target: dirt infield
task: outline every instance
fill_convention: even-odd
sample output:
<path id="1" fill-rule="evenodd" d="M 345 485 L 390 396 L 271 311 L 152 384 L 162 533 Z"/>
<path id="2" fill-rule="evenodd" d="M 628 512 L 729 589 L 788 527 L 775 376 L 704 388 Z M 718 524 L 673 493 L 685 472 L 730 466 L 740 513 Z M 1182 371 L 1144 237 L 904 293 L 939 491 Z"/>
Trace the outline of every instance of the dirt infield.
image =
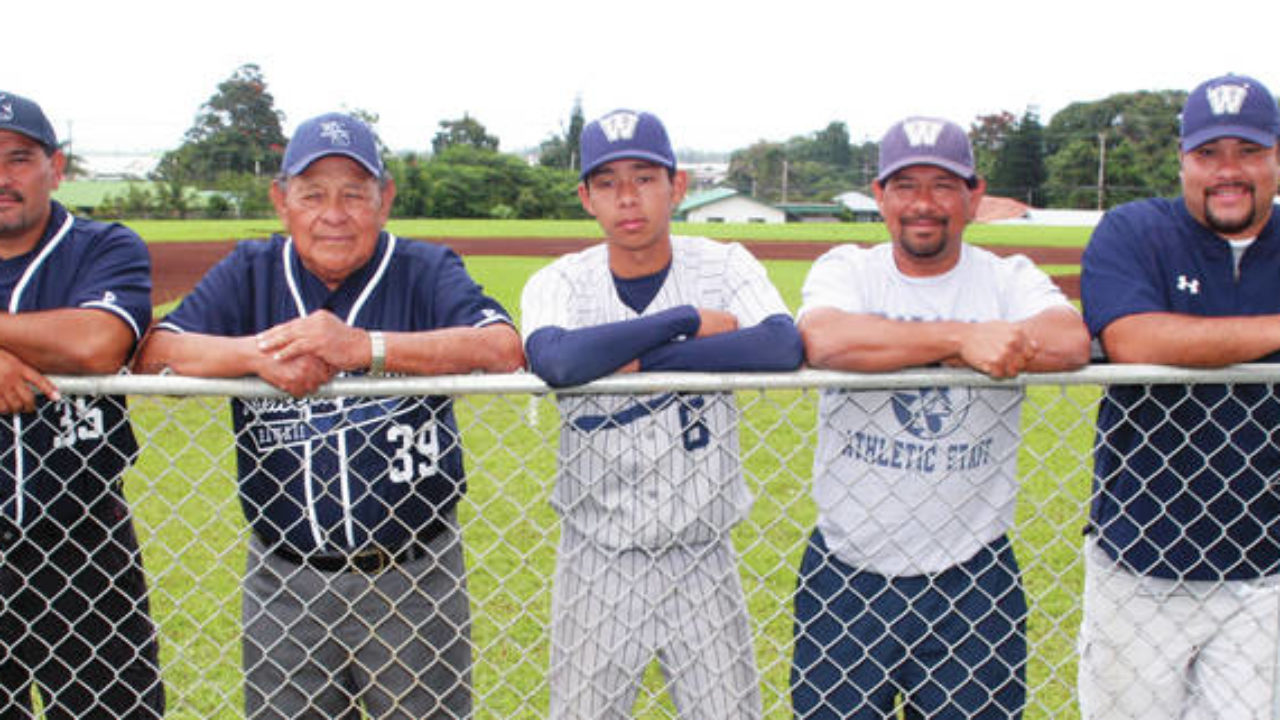
<path id="1" fill-rule="evenodd" d="M 154 284 L 153 301 L 157 304 L 168 303 L 188 293 L 209 268 L 231 251 L 235 243 L 230 241 L 185 243 L 157 243 L 149 245 L 152 258 Z M 443 238 L 434 240 L 448 245 L 461 255 L 555 256 L 579 250 L 597 242 L 597 239 L 577 238 Z M 744 241 L 744 245 L 760 259 L 812 260 L 831 247 L 831 243 L 809 242 L 758 242 Z M 1015 247 L 989 247 L 999 255 L 1025 254 L 1038 264 L 1075 265 L 1079 264 L 1081 251 L 1076 248 Z M 1072 299 L 1079 297 L 1079 275 L 1055 276 L 1055 280 Z"/>

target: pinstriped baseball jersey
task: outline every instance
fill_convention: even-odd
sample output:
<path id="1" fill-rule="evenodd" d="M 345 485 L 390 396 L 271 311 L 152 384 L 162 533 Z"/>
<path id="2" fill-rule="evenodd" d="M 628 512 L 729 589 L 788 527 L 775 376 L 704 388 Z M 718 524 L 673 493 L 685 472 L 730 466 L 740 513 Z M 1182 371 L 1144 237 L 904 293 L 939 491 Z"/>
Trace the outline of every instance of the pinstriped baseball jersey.
<path id="1" fill-rule="evenodd" d="M 559 399 L 564 424 L 559 445 L 559 474 L 551 502 L 567 524 L 604 547 L 660 549 L 674 544 L 715 541 L 744 516 L 752 500 L 742 477 L 737 428 L 738 411 L 731 394 L 661 393 L 649 396 L 566 396 Z M 704 238 L 673 236 L 671 269 L 644 315 L 683 305 L 726 311 L 736 316 L 742 328 L 788 310 L 760 264 L 740 245 L 715 242 Z M 544 327 L 581 328 L 640 317 L 619 298 L 608 264 L 608 245 L 602 244 L 560 259 L 533 275 L 522 294 L 524 338 Z"/>

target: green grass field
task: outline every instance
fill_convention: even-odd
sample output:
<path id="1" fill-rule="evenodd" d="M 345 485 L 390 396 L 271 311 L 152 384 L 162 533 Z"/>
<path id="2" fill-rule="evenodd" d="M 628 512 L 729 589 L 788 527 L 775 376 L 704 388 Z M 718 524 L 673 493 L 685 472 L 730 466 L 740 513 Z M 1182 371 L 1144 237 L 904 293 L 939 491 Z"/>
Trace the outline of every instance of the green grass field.
<path id="1" fill-rule="evenodd" d="M 245 532 L 235 494 L 234 468 L 225 399 L 136 397 L 131 401 L 144 451 L 127 487 L 137 506 L 156 615 L 162 626 L 162 648 L 172 718 L 234 717 L 241 707 L 239 648 L 239 579 L 243 564 Z M 476 717 L 485 718 L 537 718 L 545 716 L 549 591 L 559 530 L 547 502 L 553 478 L 558 415 L 551 399 L 526 396 L 472 396 L 459 401 L 458 411 L 467 450 L 470 492 L 462 508 L 474 616 Z M 1018 461 L 1024 485 L 1016 541 L 1031 604 L 1028 718 L 1074 718 L 1075 637 L 1082 580 L 1079 547 L 1089 483 L 1089 453 L 1096 388 L 1032 388 L 1022 419 L 1027 438 Z M 757 499 L 749 519 L 734 532 L 753 621 L 768 718 L 787 718 L 792 593 L 800 554 L 816 515 L 807 490 L 814 446 L 815 391 L 740 391 L 745 416 L 741 439 L 749 480 Z M 472 275 L 517 316 L 524 279 L 550 259 L 475 256 L 464 259 Z M 770 261 L 765 265 L 788 305 L 795 310 L 808 261 Z M 654 668 L 636 707 L 639 718 L 667 718 L 675 716 Z"/>
<path id="2" fill-rule="evenodd" d="M 535 238 L 540 237 L 557 238 L 602 237 L 594 220 L 562 221 L 489 220 L 415 220 L 390 220 L 387 229 L 402 236 L 428 239 L 448 237 Z M 672 230 L 678 234 L 703 235 L 720 239 L 737 240 L 844 242 L 881 242 L 889 239 L 882 223 L 791 223 L 778 225 L 675 223 Z M 276 219 L 251 220 L 131 220 L 126 223 L 149 242 L 223 241 L 267 236 L 281 229 Z M 966 229 L 966 239 L 979 244 L 1060 247 L 1084 247 L 1090 229 L 1078 227 L 1039 227 L 974 224 Z"/>

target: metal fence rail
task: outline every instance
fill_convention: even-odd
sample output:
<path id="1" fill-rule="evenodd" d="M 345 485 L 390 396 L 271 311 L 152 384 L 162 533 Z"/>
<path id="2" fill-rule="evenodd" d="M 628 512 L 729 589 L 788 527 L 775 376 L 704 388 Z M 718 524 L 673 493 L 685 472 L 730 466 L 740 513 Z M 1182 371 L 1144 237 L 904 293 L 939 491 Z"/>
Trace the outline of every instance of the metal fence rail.
<path id="1" fill-rule="evenodd" d="M 1101 388 L 1117 383 L 1272 383 L 1280 381 L 1280 366 L 1250 365 L 1215 371 L 1193 371 L 1162 367 L 1096 365 L 1074 373 L 1031 375 L 998 382 L 967 371 L 944 369 L 865 375 L 810 371 L 782 374 L 655 373 L 613 377 L 559 393 L 566 396 L 732 393 L 740 413 L 739 438 L 745 478 L 755 502 L 731 535 L 748 612 L 764 716 L 789 718 L 796 575 L 818 512 L 811 494 L 819 393 L 827 389 L 895 391 L 929 387 L 1012 388 L 1022 400 L 1015 527 L 1011 535 L 1028 601 L 1025 718 L 1079 718 L 1076 688 L 1077 643 L 1083 583 L 1082 537 L 1090 496 L 1095 419 Z M 250 535 L 237 496 L 236 442 L 228 412 L 227 398 L 286 398 L 260 381 L 120 375 L 53 378 L 65 396 L 126 395 L 141 452 L 126 478 L 125 493 L 135 514 L 159 641 L 169 717 L 208 718 L 241 716 L 244 705 L 241 647 L 241 583 Z M 555 481 L 561 418 L 551 390 L 529 374 L 419 378 L 341 378 L 319 391 L 317 398 L 453 396 L 465 459 L 469 491 L 459 507 L 471 608 L 472 686 L 475 718 L 546 717 L 553 578 L 562 525 L 549 503 Z M 634 708 L 637 718 L 677 717 L 661 671 L 651 663 Z"/>

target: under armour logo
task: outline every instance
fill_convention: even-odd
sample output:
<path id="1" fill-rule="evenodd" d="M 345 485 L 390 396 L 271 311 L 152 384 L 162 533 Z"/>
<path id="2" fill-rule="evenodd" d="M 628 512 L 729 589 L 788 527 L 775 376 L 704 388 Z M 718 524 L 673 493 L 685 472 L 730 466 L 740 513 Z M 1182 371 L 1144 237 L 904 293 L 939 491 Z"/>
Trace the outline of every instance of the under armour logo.
<path id="1" fill-rule="evenodd" d="M 1232 114 L 1238 114 L 1241 110 L 1248 93 L 1248 86 L 1235 84 L 1225 84 L 1206 89 L 1206 94 L 1211 110 L 1215 115 Z"/>
<path id="2" fill-rule="evenodd" d="M 630 140 L 634 135 L 639 119 L 637 114 L 627 111 L 619 111 L 600 119 L 599 123 L 602 131 L 609 142 L 616 142 L 620 140 Z"/>
<path id="3" fill-rule="evenodd" d="M 344 126 L 338 121 L 326 121 L 321 124 L 320 135 L 329 140 L 334 146 L 346 146 L 350 145 L 351 141 L 350 135 Z"/>
<path id="4" fill-rule="evenodd" d="M 917 147 L 923 145 L 934 146 L 943 128 L 943 122 L 928 120 L 915 120 L 903 123 L 903 129 L 910 146 Z"/>
<path id="5" fill-rule="evenodd" d="M 11 99 L 5 94 L 0 94 L 0 122 L 10 123 L 14 118 L 14 113 Z"/>
<path id="6" fill-rule="evenodd" d="M 102 301 L 107 304 L 115 304 L 117 299 L 116 295 L 111 291 L 107 290 L 109 291 L 105 291 L 103 296 Z"/>
<path id="7" fill-rule="evenodd" d="M 1179 275 L 1177 281 L 1177 290 L 1187 292 L 1192 295 L 1198 295 L 1201 282 L 1197 279 L 1189 279 L 1184 275 Z"/>

